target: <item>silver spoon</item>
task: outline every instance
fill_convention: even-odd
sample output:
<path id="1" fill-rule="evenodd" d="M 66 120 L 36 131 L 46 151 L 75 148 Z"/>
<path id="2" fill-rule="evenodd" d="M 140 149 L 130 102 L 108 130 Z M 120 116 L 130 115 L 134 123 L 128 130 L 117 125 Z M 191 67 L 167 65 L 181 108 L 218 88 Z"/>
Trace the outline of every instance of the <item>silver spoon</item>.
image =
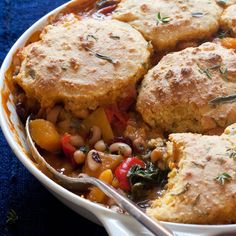
<path id="1" fill-rule="evenodd" d="M 85 174 L 81 174 L 77 177 L 70 177 L 56 171 L 52 166 L 48 164 L 38 151 L 31 137 L 30 130 L 29 131 L 30 115 L 26 122 L 26 132 L 28 144 L 35 161 L 44 167 L 59 181 L 61 185 L 68 189 L 73 190 L 78 190 L 80 191 L 87 190 L 89 185 L 94 185 L 103 191 L 107 196 L 111 198 L 122 208 L 148 229 L 155 235 L 162 236 L 171 236 L 175 235 L 167 229 L 159 222 L 154 220 L 149 217 L 137 206 L 131 201 L 127 198 L 121 195 L 116 189 L 100 180 L 96 178 L 89 176 Z"/>

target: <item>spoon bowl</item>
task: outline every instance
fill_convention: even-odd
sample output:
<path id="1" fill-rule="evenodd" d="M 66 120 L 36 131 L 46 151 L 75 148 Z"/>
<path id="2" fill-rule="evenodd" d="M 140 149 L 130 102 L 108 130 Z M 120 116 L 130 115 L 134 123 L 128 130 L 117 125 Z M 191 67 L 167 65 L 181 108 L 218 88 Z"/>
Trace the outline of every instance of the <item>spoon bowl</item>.
<path id="1" fill-rule="evenodd" d="M 42 155 L 38 151 L 32 139 L 29 126 L 30 124 L 31 116 L 29 116 L 26 121 L 25 127 L 27 139 L 28 144 L 33 157 L 37 163 L 46 168 L 61 185 L 66 188 L 71 190 L 78 191 L 83 191 L 88 190 L 89 185 L 94 185 L 103 191 L 106 195 L 114 200 L 120 207 L 126 211 L 155 235 L 162 236 L 172 236 L 173 234 L 158 221 L 152 219 L 145 214 L 142 209 L 141 209 L 131 201 L 127 198 L 120 194 L 116 189 L 100 180 L 96 178 L 89 176 L 85 174 L 79 174 L 78 177 L 70 177 L 63 174 L 54 169 L 50 164 L 46 162 Z"/>

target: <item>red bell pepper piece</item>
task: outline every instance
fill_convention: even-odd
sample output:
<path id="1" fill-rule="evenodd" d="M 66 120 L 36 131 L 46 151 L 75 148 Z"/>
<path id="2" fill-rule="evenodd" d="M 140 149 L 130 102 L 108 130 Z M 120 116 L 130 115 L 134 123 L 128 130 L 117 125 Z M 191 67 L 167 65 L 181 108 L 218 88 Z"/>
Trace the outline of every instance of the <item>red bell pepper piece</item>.
<path id="1" fill-rule="evenodd" d="M 127 177 L 128 173 L 132 166 L 137 165 L 138 165 L 144 168 L 145 167 L 145 163 L 141 160 L 136 157 L 131 157 L 133 158 L 128 158 L 126 159 L 116 168 L 115 173 L 117 179 L 119 183 L 119 187 L 123 190 L 128 191 L 130 190 L 130 185 Z"/>
<path id="2" fill-rule="evenodd" d="M 116 104 L 108 106 L 104 109 L 107 116 L 109 122 L 113 127 L 114 129 L 119 130 L 124 130 L 126 128 L 128 119 L 129 119 L 129 115 L 127 113 L 120 111 L 117 105 Z"/>
<path id="3" fill-rule="evenodd" d="M 69 160 L 72 164 L 74 166 L 76 166 L 76 163 L 73 157 L 74 153 L 76 150 L 76 148 L 70 143 L 71 139 L 71 135 L 67 133 L 66 133 L 62 136 L 61 141 L 61 146 L 63 151 L 65 155 Z"/>
<path id="4" fill-rule="evenodd" d="M 98 11 L 99 14 L 104 14 L 105 15 L 112 12 L 117 6 L 116 4 L 114 5 L 108 6 L 103 8 Z"/>

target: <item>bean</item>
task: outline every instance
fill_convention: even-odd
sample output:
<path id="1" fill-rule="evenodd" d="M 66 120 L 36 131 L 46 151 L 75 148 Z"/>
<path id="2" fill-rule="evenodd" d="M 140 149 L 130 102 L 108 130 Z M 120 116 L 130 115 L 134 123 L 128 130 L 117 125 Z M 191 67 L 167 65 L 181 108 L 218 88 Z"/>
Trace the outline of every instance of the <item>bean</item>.
<path id="1" fill-rule="evenodd" d="M 116 143 L 112 143 L 114 144 L 110 145 L 109 150 L 111 153 L 116 152 L 126 157 L 130 156 L 132 154 L 132 150 L 130 146 L 129 145 L 125 143 L 118 142 Z"/>
<path id="2" fill-rule="evenodd" d="M 73 157 L 75 161 L 78 165 L 83 164 L 85 161 L 86 156 L 82 151 L 78 150 L 76 152 L 75 150 Z"/>
<path id="3" fill-rule="evenodd" d="M 94 148 L 98 151 L 104 152 L 106 149 L 106 145 L 104 141 L 103 140 L 99 140 L 99 141 L 95 143 Z"/>

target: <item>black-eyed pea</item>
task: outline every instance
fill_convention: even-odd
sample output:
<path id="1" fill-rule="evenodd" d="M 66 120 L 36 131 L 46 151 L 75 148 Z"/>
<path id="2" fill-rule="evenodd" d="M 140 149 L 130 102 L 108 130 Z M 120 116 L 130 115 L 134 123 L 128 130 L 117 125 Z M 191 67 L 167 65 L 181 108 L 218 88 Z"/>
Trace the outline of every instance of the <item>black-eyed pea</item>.
<path id="1" fill-rule="evenodd" d="M 95 143 L 94 148 L 98 151 L 104 152 L 105 151 L 107 147 L 104 141 L 103 140 L 99 140 L 99 141 Z"/>
<path id="2" fill-rule="evenodd" d="M 73 157 L 76 163 L 79 165 L 83 164 L 85 161 L 86 156 L 85 153 L 79 150 L 78 150 L 74 152 Z"/>

